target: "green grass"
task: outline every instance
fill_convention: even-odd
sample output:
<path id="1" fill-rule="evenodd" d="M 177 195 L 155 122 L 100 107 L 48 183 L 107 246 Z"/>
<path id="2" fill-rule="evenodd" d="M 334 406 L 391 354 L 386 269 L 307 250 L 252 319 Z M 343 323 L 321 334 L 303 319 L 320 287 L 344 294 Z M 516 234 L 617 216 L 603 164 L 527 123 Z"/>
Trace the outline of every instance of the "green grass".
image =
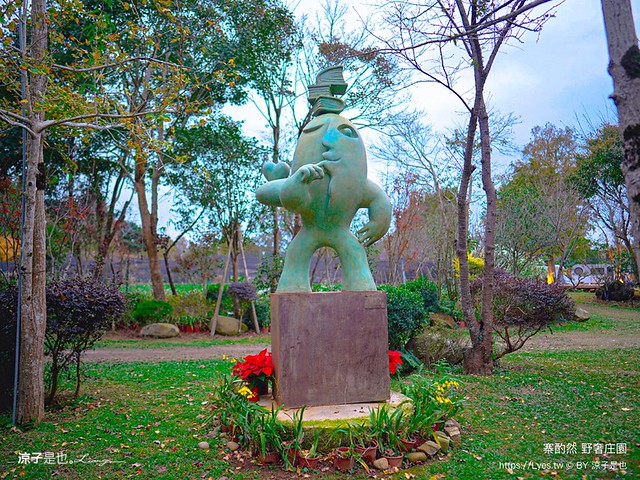
<path id="1" fill-rule="evenodd" d="M 396 475 L 403 480 L 409 472 L 417 478 L 478 479 L 552 478 L 579 479 L 634 478 L 640 471 L 640 348 L 611 350 L 516 353 L 505 357 L 492 377 L 461 376 L 468 405 L 459 418 L 462 425 L 462 446 L 438 461 Z M 215 438 L 206 438 L 208 429 L 201 427 L 209 413 L 211 386 L 219 374 L 230 371 L 231 363 L 222 361 L 203 361 L 109 364 L 87 364 L 82 397 L 61 409 L 48 411 L 46 421 L 34 428 L 22 431 L 10 430 L 7 417 L 0 417 L 0 478 L 44 479 L 54 477 L 75 480 L 99 478 L 188 479 L 226 477 L 239 480 L 263 478 L 263 472 L 238 472 L 224 457 Z M 639 332 L 640 309 L 613 307 L 595 303 L 585 296 L 579 302 L 592 313 L 591 321 L 570 327 L 603 333 Z M 208 340 L 100 340 L 99 347 L 157 348 L 267 342 L 266 337 L 245 337 L 240 339 Z M 581 453 L 581 443 L 625 443 L 629 451 L 626 455 L 610 455 L 607 460 L 627 462 L 627 474 L 593 469 L 593 460 L 603 461 L 602 456 Z M 44 452 L 63 453 L 76 464 L 18 465 L 18 452 Z M 576 454 L 544 453 L 545 444 L 573 444 L 578 445 Z M 507 462 L 527 463 L 527 470 L 507 470 Z M 567 470 L 566 462 L 585 462 L 588 468 Z M 196 443 L 205 439 L 214 447 L 209 451 L 199 450 Z M 361 469 L 357 478 L 366 478 Z"/>
<path id="2" fill-rule="evenodd" d="M 126 348 L 147 349 L 162 348 L 185 347 L 203 347 L 223 345 L 238 345 L 242 344 L 253 345 L 270 345 L 270 337 L 264 336 L 254 336 L 237 338 L 233 337 L 227 338 L 204 339 L 195 336 L 192 340 L 187 337 L 177 337 L 171 340 L 151 339 L 139 338 L 141 339 L 101 339 L 96 343 L 95 348 Z"/>
<path id="3" fill-rule="evenodd" d="M 61 410 L 48 413 L 46 422 L 22 433 L 3 428 L 0 433 L 0 478 L 14 478 L 24 471 L 24 478 L 49 478 L 55 471 L 60 478 L 71 479 L 135 477 L 152 479 L 217 478 L 223 475 L 236 479 L 260 477 L 232 470 L 217 447 L 208 452 L 197 449 L 197 443 L 204 439 L 215 445 L 215 439 L 205 438 L 207 431 L 201 427 L 208 413 L 211 387 L 217 374 L 230 371 L 230 363 L 219 361 L 172 362 L 89 365 L 81 399 Z M 627 443 L 628 455 L 612 455 L 609 460 L 626 461 L 628 474 L 640 472 L 640 408 L 638 386 L 640 382 L 640 349 L 620 350 L 514 354 L 506 357 L 493 377 L 462 376 L 468 406 L 460 418 L 463 428 L 463 445 L 442 460 L 410 470 L 418 479 L 440 474 L 453 479 L 516 479 L 499 462 L 591 462 L 595 456 L 580 453 L 581 443 Z M 69 460 L 76 460 L 87 454 L 89 459 L 124 463 L 58 465 L 17 465 L 18 452 L 48 452 L 65 452 Z M 560 470 L 558 478 L 622 478 L 620 472 L 607 474 L 587 468 L 584 472 Z M 544 454 L 545 443 L 573 443 L 578 444 L 578 454 Z M 529 470 L 514 473 L 523 478 L 539 478 L 540 472 Z"/>
<path id="4" fill-rule="evenodd" d="M 151 284 L 140 284 L 136 285 L 129 285 L 127 288 L 128 292 L 136 293 L 140 293 L 149 297 L 153 297 L 153 290 Z M 191 292 L 195 290 L 202 291 L 202 284 L 175 284 L 176 291 L 178 295 Z M 167 282 L 164 285 L 165 294 L 168 296 L 172 294 L 170 286 Z"/>

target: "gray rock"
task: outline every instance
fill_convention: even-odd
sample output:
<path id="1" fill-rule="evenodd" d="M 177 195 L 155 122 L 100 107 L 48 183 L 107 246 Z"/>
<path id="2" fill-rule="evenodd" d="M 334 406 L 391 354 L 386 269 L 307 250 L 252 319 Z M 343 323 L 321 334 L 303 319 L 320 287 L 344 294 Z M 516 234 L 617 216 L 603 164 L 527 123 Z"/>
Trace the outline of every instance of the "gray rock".
<path id="1" fill-rule="evenodd" d="M 575 313 L 576 319 L 577 321 L 582 322 L 586 321 L 590 319 L 590 313 L 586 310 L 585 309 L 580 307 L 576 307 Z"/>
<path id="2" fill-rule="evenodd" d="M 175 325 L 167 323 L 154 323 L 145 326 L 141 329 L 140 334 L 145 337 L 164 338 L 170 338 L 178 336 L 180 333 L 178 327 Z"/>
<path id="3" fill-rule="evenodd" d="M 445 423 L 445 427 L 454 427 L 459 429 L 460 431 L 461 429 L 461 427 L 458 421 L 454 419 L 448 419 Z"/>
<path id="4" fill-rule="evenodd" d="M 421 451 L 417 451 L 419 452 L 412 452 L 408 454 L 407 455 L 407 459 L 412 463 L 426 462 L 427 460 L 427 454 Z"/>
<path id="5" fill-rule="evenodd" d="M 427 326 L 423 327 L 422 331 L 410 340 L 407 347 L 413 353 L 425 364 L 431 365 L 444 358 L 449 364 L 454 365 L 462 363 L 463 359 L 463 350 L 469 347 L 471 343 L 468 333 L 460 329 L 454 329 L 438 323 L 433 326 Z"/>
<path id="6" fill-rule="evenodd" d="M 208 450 L 210 447 L 209 443 L 205 441 L 202 441 L 198 443 L 198 448 Z"/>
<path id="7" fill-rule="evenodd" d="M 450 445 L 451 441 L 450 437 L 448 435 L 441 431 L 435 431 L 434 434 L 434 438 L 435 438 L 438 445 L 440 445 L 442 452 L 445 453 L 449 450 Z"/>
<path id="8" fill-rule="evenodd" d="M 441 450 L 441 446 L 433 441 L 430 440 L 428 441 L 418 447 L 417 448 L 418 451 L 423 452 L 430 456 L 434 456 L 437 452 Z"/>
<path id="9" fill-rule="evenodd" d="M 452 445 L 457 448 L 460 447 L 461 443 L 461 434 L 459 429 L 455 427 L 451 426 L 447 427 L 446 425 L 444 429 L 445 432 L 449 437 Z"/>
<path id="10" fill-rule="evenodd" d="M 226 447 L 232 452 L 233 452 L 239 449 L 240 445 L 238 443 L 233 441 L 229 441 L 228 443 L 227 441 Z"/>
<path id="11" fill-rule="evenodd" d="M 232 336 L 237 335 L 248 330 L 248 327 L 240 322 L 240 321 L 232 317 L 222 316 L 217 316 L 216 333 L 224 336 Z"/>
<path id="12" fill-rule="evenodd" d="M 429 316 L 434 325 L 440 325 L 452 328 L 456 328 L 456 321 L 452 316 L 445 313 L 439 312 L 430 312 Z"/>
<path id="13" fill-rule="evenodd" d="M 386 470 L 389 468 L 389 464 L 387 459 L 383 457 L 376 460 L 373 463 L 374 468 L 378 469 L 379 470 Z"/>

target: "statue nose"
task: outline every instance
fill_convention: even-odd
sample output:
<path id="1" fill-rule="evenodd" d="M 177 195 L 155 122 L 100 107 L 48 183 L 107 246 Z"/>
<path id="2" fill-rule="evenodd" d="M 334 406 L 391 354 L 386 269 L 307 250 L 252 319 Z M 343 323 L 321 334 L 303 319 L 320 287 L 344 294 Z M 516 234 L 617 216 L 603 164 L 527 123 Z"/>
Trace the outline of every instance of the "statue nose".
<path id="1" fill-rule="evenodd" d="M 328 128 L 324 134 L 322 139 L 322 143 L 323 147 L 328 150 L 334 146 L 336 142 L 337 138 L 337 130 L 333 128 Z"/>

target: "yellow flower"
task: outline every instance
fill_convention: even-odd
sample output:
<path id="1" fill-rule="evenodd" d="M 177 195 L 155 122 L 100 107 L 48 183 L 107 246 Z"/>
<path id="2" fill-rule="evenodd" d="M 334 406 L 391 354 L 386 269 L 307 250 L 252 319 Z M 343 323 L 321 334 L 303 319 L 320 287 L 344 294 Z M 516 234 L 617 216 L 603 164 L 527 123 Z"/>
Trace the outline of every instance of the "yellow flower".
<path id="1" fill-rule="evenodd" d="M 239 389 L 238 393 L 246 398 L 252 397 L 254 395 L 252 391 L 246 386 L 244 386 Z"/>

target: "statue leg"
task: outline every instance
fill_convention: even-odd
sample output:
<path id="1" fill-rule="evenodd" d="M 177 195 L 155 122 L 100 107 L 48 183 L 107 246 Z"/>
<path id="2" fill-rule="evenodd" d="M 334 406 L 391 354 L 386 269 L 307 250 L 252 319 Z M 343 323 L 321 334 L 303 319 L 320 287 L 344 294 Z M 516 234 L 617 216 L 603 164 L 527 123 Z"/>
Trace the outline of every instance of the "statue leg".
<path id="1" fill-rule="evenodd" d="M 310 265 L 313 254 L 318 247 L 318 241 L 310 232 L 304 228 L 294 237 L 288 247 L 285 256 L 283 271 L 278 284 L 277 292 L 311 292 L 309 276 Z"/>
<path id="2" fill-rule="evenodd" d="M 356 291 L 372 291 L 377 290 L 367 261 L 366 252 L 363 246 L 349 230 L 345 230 L 333 239 L 333 247 L 337 252 L 341 262 L 343 278 L 343 290 Z"/>

